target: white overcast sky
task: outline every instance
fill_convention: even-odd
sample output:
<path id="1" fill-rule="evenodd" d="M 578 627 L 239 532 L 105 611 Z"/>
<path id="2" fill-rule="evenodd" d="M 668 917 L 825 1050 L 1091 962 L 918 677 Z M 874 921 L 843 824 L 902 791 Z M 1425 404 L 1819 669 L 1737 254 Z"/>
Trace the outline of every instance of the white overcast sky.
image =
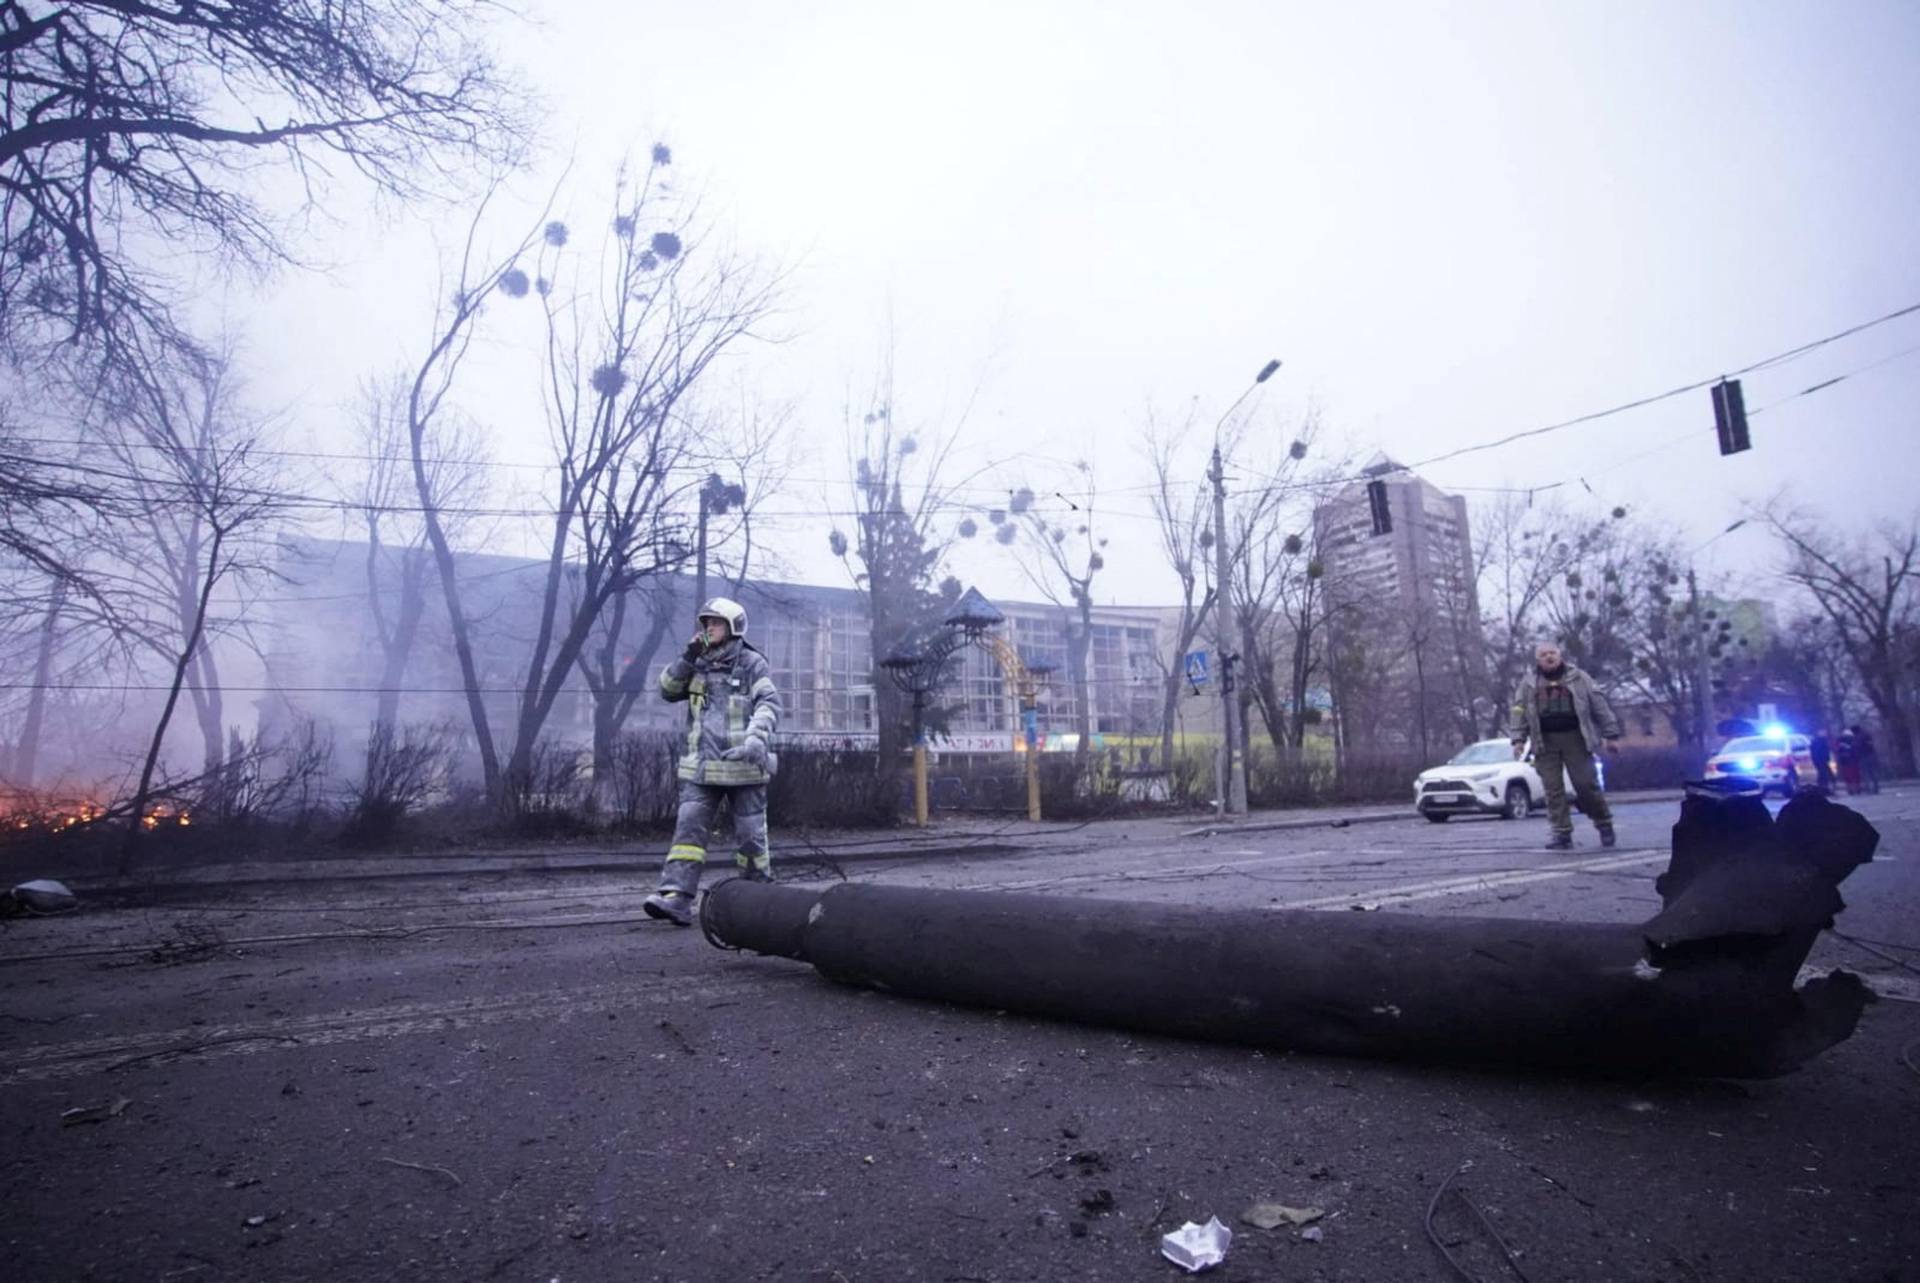
<path id="1" fill-rule="evenodd" d="M 846 386 L 864 387 L 890 330 L 898 356 L 898 421 L 949 429 L 976 388 L 954 475 L 982 470 L 973 499 L 1024 481 L 1050 492 L 1058 462 L 1094 458 L 1116 555 L 1096 594 L 1102 601 L 1165 602 L 1173 590 L 1152 546 L 1134 443 L 1147 406 L 1217 415 L 1270 355 L 1285 360 L 1254 411 L 1267 443 L 1283 447 L 1292 418 L 1316 403 L 1331 441 L 1412 461 L 1706 378 L 1920 300 L 1920 7 L 1910 3 L 1300 4 L 1260 3 L 656 3 L 550 0 L 533 24 L 504 28 L 506 55 L 546 97 L 549 153 L 521 194 L 542 192 L 571 154 L 579 191 L 658 139 L 674 147 L 675 173 L 740 246 L 789 267 L 783 346 L 750 353 L 731 370 L 769 400 L 794 399 L 803 446 L 792 487 L 766 505 L 782 513 L 779 540 L 802 578 L 844 583 L 824 548 L 837 464 Z M 1857 377 L 1757 416 L 1751 453 L 1719 458 L 1707 392 L 1422 471 L 1443 487 L 1573 483 L 1570 498 L 1664 516 L 1701 542 L 1777 491 L 1852 524 L 1913 516 L 1920 315 L 1746 378 L 1750 408 L 1855 369 Z M 441 243 L 464 225 L 460 211 L 419 208 L 386 225 L 337 206 L 328 275 L 279 275 L 257 303 L 237 303 L 261 378 L 317 443 L 338 444 L 344 388 L 423 344 Z M 476 384 L 467 401 L 509 461 L 543 457 L 538 418 Z M 1002 549 L 967 547 L 954 568 L 992 594 L 1022 591 Z M 1712 548 L 1723 569 L 1767 565 L 1765 537 L 1746 530 Z"/>

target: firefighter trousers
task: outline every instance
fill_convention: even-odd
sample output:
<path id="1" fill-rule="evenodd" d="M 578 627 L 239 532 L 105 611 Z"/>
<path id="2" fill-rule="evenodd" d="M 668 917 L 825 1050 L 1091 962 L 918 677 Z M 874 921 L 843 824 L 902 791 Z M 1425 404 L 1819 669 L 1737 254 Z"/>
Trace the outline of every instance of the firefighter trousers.
<path id="1" fill-rule="evenodd" d="M 697 890 L 712 827 L 723 804 L 730 813 L 736 845 L 735 864 L 744 874 L 770 876 L 771 866 L 767 821 L 768 785 L 714 786 L 685 781 L 681 782 L 675 830 L 661 875 L 660 890 L 692 894 Z"/>

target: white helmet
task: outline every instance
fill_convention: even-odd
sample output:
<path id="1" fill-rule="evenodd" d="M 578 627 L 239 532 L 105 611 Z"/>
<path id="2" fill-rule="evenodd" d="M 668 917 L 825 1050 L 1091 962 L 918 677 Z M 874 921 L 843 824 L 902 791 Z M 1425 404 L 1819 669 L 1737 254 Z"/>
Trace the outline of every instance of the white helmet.
<path id="1" fill-rule="evenodd" d="M 707 600 L 698 610 L 696 619 L 718 618 L 727 623 L 733 637 L 743 637 L 747 634 L 748 618 L 746 609 L 739 603 L 723 597 L 716 597 Z"/>

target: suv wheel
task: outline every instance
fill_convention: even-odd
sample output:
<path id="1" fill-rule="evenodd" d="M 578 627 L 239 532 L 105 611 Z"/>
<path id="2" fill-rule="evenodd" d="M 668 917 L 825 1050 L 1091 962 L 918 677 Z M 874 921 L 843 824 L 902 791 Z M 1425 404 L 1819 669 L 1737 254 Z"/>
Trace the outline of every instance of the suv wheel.
<path id="1" fill-rule="evenodd" d="M 1514 820 L 1525 818 L 1529 814 L 1531 803 L 1530 794 L 1525 784 L 1516 781 L 1509 784 L 1505 792 L 1504 805 L 1500 814 L 1503 819 Z"/>

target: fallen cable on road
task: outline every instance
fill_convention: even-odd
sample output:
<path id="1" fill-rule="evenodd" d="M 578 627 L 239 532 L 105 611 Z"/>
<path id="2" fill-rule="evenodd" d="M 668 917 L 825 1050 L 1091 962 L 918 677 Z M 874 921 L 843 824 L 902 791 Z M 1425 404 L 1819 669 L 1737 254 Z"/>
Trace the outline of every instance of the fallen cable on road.
<path id="1" fill-rule="evenodd" d="M 1472 1161 L 1464 1162 L 1444 1179 L 1429 1204 L 1423 1222 L 1426 1235 L 1439 1251 L 1447 1264 L 1465 1283 L 1483 1283 L 1480 1279 L 1458 1261 L 1440 1237 L 1434 1225 L 1437 1211 L 1445 1195 L 1451 1191 L 1459 1202 L 1469 1210 L 1498 1246 L 1509 1268 L 1524 1283 L 1531 1283 L 1518 1263 L 1517 1254 L 1489 1221 L 1481 1209 L 1452 1184 L 1457 1177 L 1472 1168 Z"/>
<path id="2" fill-rule="evenodd" d="M 953 891 L 854 883 L 821 890 L 732 880 L 714 887 L 701 906 L 702 929 L 714 944 L 807 961 L 830 980 L 908 996 L 1186 1037 L 1333 1054 L 1582 1071 L 1738 1077 L 1776 1077 L 1850 1036 L 1871 993 L 1858 977 L 1839 971 L 1795 987 L 1795 977 L 1819 933 L 1844 906 L 1837 884 L 1873 855 L 1879 835 L 1862 816 L 1817 794 L 1802 794 L 1773 816 L 1758 798 L 1700 790 L 1683 801 L 1667 870 L 1656 882 L 1665 908 L 1640 925 L 1301 911 L 1235 910 L 1012 893 Z"/>
<path id="3" fill-rule="evenodd" d="M 461 1178 L 449 1169 L 437 1165 L 421 1164 L 380 1155 L 375 1161 L 401 1168 L 444 1176 L 457 1187 L 463 1185 Z"/>

